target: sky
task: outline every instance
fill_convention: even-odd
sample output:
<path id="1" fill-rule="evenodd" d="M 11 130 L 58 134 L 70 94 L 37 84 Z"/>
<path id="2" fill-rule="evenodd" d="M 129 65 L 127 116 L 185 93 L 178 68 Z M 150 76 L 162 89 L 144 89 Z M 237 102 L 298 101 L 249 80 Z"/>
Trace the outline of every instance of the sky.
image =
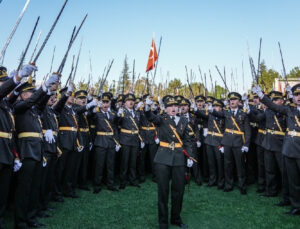
<path id="1" fill-rule="evenodd" d="M 234 90 L 242 92 L 250 87 L 252 80 L 248 58 L 247 40 L 250 48 L 250 53 L 257 65 L 259 41 L 262 37 L 262 50 L 261 57 L 269 67 L 281 72 L 282 68 L 278 44 L 280 40 L 287 73 L 295 66 L 300 66 L 300 13 L 300 1 L 294 0 L 254 0 L 250 1 L 232 0 L 154 0 L 150 1 L 140 0 L 69 0 L 65 9 L 37 63 L 38 69 L 37 80 L 42 79 L 50 70 L 53 49 L 56 48 L 53 70 L 57 70 L 66 50 L 74 26 L 79 25 L 84 15 L 88 12 L 88 18 L 70 52 L 63 74 L 62 82 L 66 81 L 71 69 L 72 56 L 77 55 L 82 38 L 83 43 L 76 80 L 87 79 L 90 72 L 89 53 L 91 57 L 93 82 L 97 81 L 110 60 L 115 60 L 108 78 L 109 82 L 119 79 L 123 66 L 124 59 L 127 54 L 130 69 L 135 58 L 135 72 L 145 76 L 145 72 L 153 34 L 158 49 L 160 36 L 162 41 L 156 78 L 156 82 L 163 82 L 178 78 L 185 84 L 186 80 L 185 65 L 196 73 L 195 81 L 200 82 L 199 65 L 203 73 L 211 70 L 213 81 L 223 86 L 223 84 L 215 68 L 215 64 L 221 68 L 226 67 L 228 86 L 231 90 L 231 85 L 238 85 Z M 42 31 L 40 44 L 42 43 L 62 5 L 65 0 L 31 0 L 26 12 L 7 50 L 4 62 L 9 71 L 17 68 L 19 59 L 28 41 L 37 17 L 41 17 L 34 39 L 26 57 L 28 62 L 33 50 L 38 33 Z M 2 17 L 1 22 L 0 45 L 1 51 L 26 1 L 22 0 L 2 0 L 0 7 Z M 234 84 L 230 80 L 230 73 L 234 71 Z M 244 85 L 243 80 L 242 62 L 244 66 Z M 209 90 L 211 84 L 209 79 L 207 83 Z"/>

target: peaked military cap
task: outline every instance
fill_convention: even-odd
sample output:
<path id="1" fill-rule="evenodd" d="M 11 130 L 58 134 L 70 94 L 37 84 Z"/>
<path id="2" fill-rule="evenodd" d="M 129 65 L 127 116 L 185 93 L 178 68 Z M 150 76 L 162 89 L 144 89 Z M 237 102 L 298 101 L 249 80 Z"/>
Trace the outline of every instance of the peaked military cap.
<path id="1" fill-rule="evenodd" d="M 277 91 L 271 91 L 269 94 L 269 96 L 272 100 L 277 99 L 282 99 L 283 98 L 283 94 L 281 92 Z"/>
<path id="2" fill-rule="evenodd" d="M 190 101 L 188 99 L 184 98 L 180 101 L 179 105 L 184 106 L 182 105 L 186 105 L 190 106 Z"/>
<path id="3" fill-rule="evenodd" d="M 135 97 L 134 94 L 130 93 L 129 93 L 125 95 L 124 98 L 124 102 L 128 101 L 129 100 L 135 101 Z"/>
<path id="4" fill-rule="evenodd" d="M 223 104 L 222 100 L 219 99 L 215 99 L 213 102 L 213 106 L 217 106 L 224 107 L 224 102 Z"/>
<path id="5" fill-rule="evenodd" d="M 164 106 L 166 107 L 174 105 L 178 105 L 178 103 L 173 96 L 170 96 L 166 98 L 164 102 Z"/>
<path id="6" fill-rule="evenodd" d="M 212 102 L 216 99 L 212 96 L 207 96 L 206 98 L 206 102 L 209 103 L 214 103 Z"/>
<path id="7" fill-rule="evenodd" d="M 300 94 L 300 84 L 297 84 L 293 86 L 292 89 L 292 93 L 295 95 Z"/>
<path id="8" fill-rule="evenodd" d="M 109 102 L 110 101 L 112 97 L 110 92 L 104 92 L 101 97 L 101 100 L 104 101 Z"/>
<path id="9" fill-rule="evenodd" d="M 83 90 L 78 90 L 80 91 L 76 91 L 75 94 L 75 98 L 87 98 L 87 93 L 88 95 L 87 91 Z"/>
<path id="10" fill-rule="evenodd" d="M 8 79 L 9 79 L 7 73 L 7 69 L 5 67 L 1 66 L 0 67 L 0 81 L 4 81 Z"/>
<path id="11" fill-rule="evenodd" d="M 236 99 L 241 100 L 242 97 L 239 93 L 235 92 L 230 92 L 228 95 L 228 99 L 231 100 L 235 100 Z"/>
<path id="12" fill-rule="evenodd" d="M 205 101 L 206 99 L 203 95 L 199 95 L 195 97 L 195 101 L 197 102 L 200 101 Z"/>

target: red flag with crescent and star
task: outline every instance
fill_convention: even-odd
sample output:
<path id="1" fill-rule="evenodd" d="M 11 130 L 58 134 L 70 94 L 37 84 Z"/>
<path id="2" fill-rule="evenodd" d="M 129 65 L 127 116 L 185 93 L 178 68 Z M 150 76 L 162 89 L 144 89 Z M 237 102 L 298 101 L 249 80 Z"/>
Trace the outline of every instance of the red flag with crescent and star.
<path id="1" fill-rule="evenodd" d="M 153 69 L 154 69 L 156 61 L 157 61 L 158 57 L 158 56 L 155 43 L 153 38 L 152 41 L 152 42 L 149 55 L 146 71 L 147 72 Z"/>

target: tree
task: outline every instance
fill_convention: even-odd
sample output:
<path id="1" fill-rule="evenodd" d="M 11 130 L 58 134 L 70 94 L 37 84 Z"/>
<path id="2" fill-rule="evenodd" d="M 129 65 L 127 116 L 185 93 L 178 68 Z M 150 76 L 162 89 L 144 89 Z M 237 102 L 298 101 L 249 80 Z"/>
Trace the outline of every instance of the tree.
<path id="1" fill-rule="evenodd" d="M 300 68 L 298 67 L 294 67 L 289 73 L 288 75 L 287 73 L 287 78 L 300 78 Z"/>
<path id="2" fill-rule="evenodd" d="M 268 69 L 266 66 L 264 61 L 263 61 L 260 66 L 260 70 L 261 74 L 258 78 L 258 82 L 260 87 L 266 92 L 270 92 L 272 90 L 274 82 L 276 78 L 280 78 L 280 74 L 276 71 L 272 69 Z"/>
<path id="3" fill-rule="evenodd" d="M 130 85 L 131 83 L 129 79 L 129 67 L 128 63 L 127 56 L 125 56 L 123 68 L 122 72 L 121 72 L 119 89 L 123 91 L 121 92 L 124 92 L 124 94 L 128 93 L 130 89 Z"/>

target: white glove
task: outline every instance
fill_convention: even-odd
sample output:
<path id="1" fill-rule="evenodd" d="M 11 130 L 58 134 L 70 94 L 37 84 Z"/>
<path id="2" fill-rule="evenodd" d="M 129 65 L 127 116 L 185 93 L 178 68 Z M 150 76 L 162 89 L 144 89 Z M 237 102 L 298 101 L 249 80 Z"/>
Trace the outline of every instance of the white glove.
<path id="1" fill-rule="evenodd" d="M 152 110 L 155 111 L 156 111 L 158 107 L 153 103 L 151 107 Z"/>
<path id="2" fill-rule="evenodd" d="M 97 106 L 98 102 L 96 100 L 92 100 L 91 102 L 86 105 L 86 109 L 88 110 L 93 107 Z"/>
<path id="3" fill-rule="evenodd" d="M 252 90 L 253 93 L 258 95 L 258 97 L 262 99 L 264 95 L 259 85 L 257 85 L 253 87 Z"/>
<path id="4" fill-rule="evenodd" d="M 91 141 L 89 144 L 89 151 L 91 151 L 93 147 L 93 143 Z"/>
<path id="5" fill-rule="evenodd" d="M 209 103 L 208 110 L 211 114 L 213 111 L 213 107 L 211 103 Z"/>
<path id="6" fill-rule="evenodd" d="M 14 161 L 14 172 L 17 172 L 22 166 L 22 162 L 18 159 L 20 158 L 16 158 Z"/>
<path id="7" fill-rule="evenodd" d="M 160 143 L 160 139 L 159 138 L 155 138 L 155 143 L 158 145 Z"/>
<path id="8" fill-rule="evenodd" d="M 77 147 L 78 152 L 82 152 L 84 148 L 84 146 L 81 146 Z"/>
<path id="9" fill-rule="evenodd" d="M 246 93 L 242 95 L 242 101 L 244 101 L 248 100 L 247 94 Z"/>
<path id="10" fill-rule="evenodd" d="M 22 69 L 18 71 L 18 75 L 20 78 L 27 77 L 34 71 L 38 71 L 38 68 L 36 66 L 32 65 L 28 64 L 30 65 L 25 65 Z"/>
<path id="11" fill-rule="evenodd" d="M 191 108 L 195 111 L 199 110 L 198 109 L 195 103 L 192 103 L 191 106 Z"/>
<path id="12" fill-rule="evenodd" d="M 74 89 L 73 86 L 73 85 L 74 84 L 70 83 L 67 88 L 67 91 L 66 93 L 69 97 L 72 93 Z"/>
<path id="13" fill-rule="evenodd" d="M 208 133 L 208 128 L 204 128 L 203 131 L 203 136 L 206 137 Z"/>
<path id="14" fill-rule="evenodd" d="M 141 148 L 142 150 L 145 146 L 145 143 L 143 142 L 141 142 Z"/>
<path id="15" fill-rule="evenodd" d="M 44 85 L 45 85 L 46 88 L 50 88 L 51 86 L 59 81 L 59 76 L 56 74 L 52 74 L 54 75 L 51 75 L 47 81 L 46 81 Z"/>
<path id="16" fill-rule="evenodd" d="M 287 92 L 290 99 L 293 98 L 293 94 L 291 88 L 291 86 L 289 85 L 287 85 L 286 92 Z"/>
<path id="17" fill-rule="evenodd" d="M 191 168 L 192 167 L 194 162 L 192 161 L 194 160 L 188 159 L 187 160 L 187 167 Z"/>
<path id="18" fill-rule="evenodd" d="M 148 96 L 146 99 L 146 102 L 145 111 L 149 111 L 151 108 L 151 104 L 152 106 L 153 102 Z"/>
<path id="19" fill-rule="evenodd" d="M 118 145 L 116 145 L 115 150 L 117 153 L 120 149 L 120 146 Z"/>
<path id="20" fill-rule="evenodd" d="M 201 147 L 201 143 L 202 142 L 198 141 L 195 143 L 197 144 L 197 148 L 200 148 Z"/>
<path id="21" fill-rule="evenodd" d="M 117 115 L 118 117 L 122 117 L 121 116 L 123 113 L 123 108 L 119 108 Z"/>
<path id="22" fill-rule="evenodd" d="M 47 143 L 51 144 L 55 142 L 55 137 L 54 139 L 53 133 L 51 129 L 50 129 L 46 130 L 46 131 L 44 135 L 46 142 L 49 142 Z"/>
<path id="23" fill-rule="evenodd" d="M 43 167 L 46 167 L 47 163 L 47 161 L 43 161 L 42 164 Z"/>
<path id="24" fill-rule="evenodd" d="M 136 109 L 137 110 L 139 110 L 143 104 L 143 102 L 141 101 L 137 104 Z"/>
<path id="25" fill-rule="evenodd" d="M 244 110 L 246 110 L 246 113 L 249 114 L 250 112 L 250 107 L 247 100 L 246 102 L 245 100 L 243 107 Z"/>
<path id="26" fill-rule="evenodd" d="M 242 146 L 241 150 L 243 154 L 244 153 L 247 153 L 249 149 L 247 146 Z"/>
<path id="27" fill-rule="evenodd" d="M 224 153 L 224 147 L 220 147 L 219 150 L 223 155 Z"/>
<path id="28" fill-rule="evenodd" d="M 100 109 L 102 106 L 102 101 L 98 101 L 97 107 L 98 106 Z"/>

